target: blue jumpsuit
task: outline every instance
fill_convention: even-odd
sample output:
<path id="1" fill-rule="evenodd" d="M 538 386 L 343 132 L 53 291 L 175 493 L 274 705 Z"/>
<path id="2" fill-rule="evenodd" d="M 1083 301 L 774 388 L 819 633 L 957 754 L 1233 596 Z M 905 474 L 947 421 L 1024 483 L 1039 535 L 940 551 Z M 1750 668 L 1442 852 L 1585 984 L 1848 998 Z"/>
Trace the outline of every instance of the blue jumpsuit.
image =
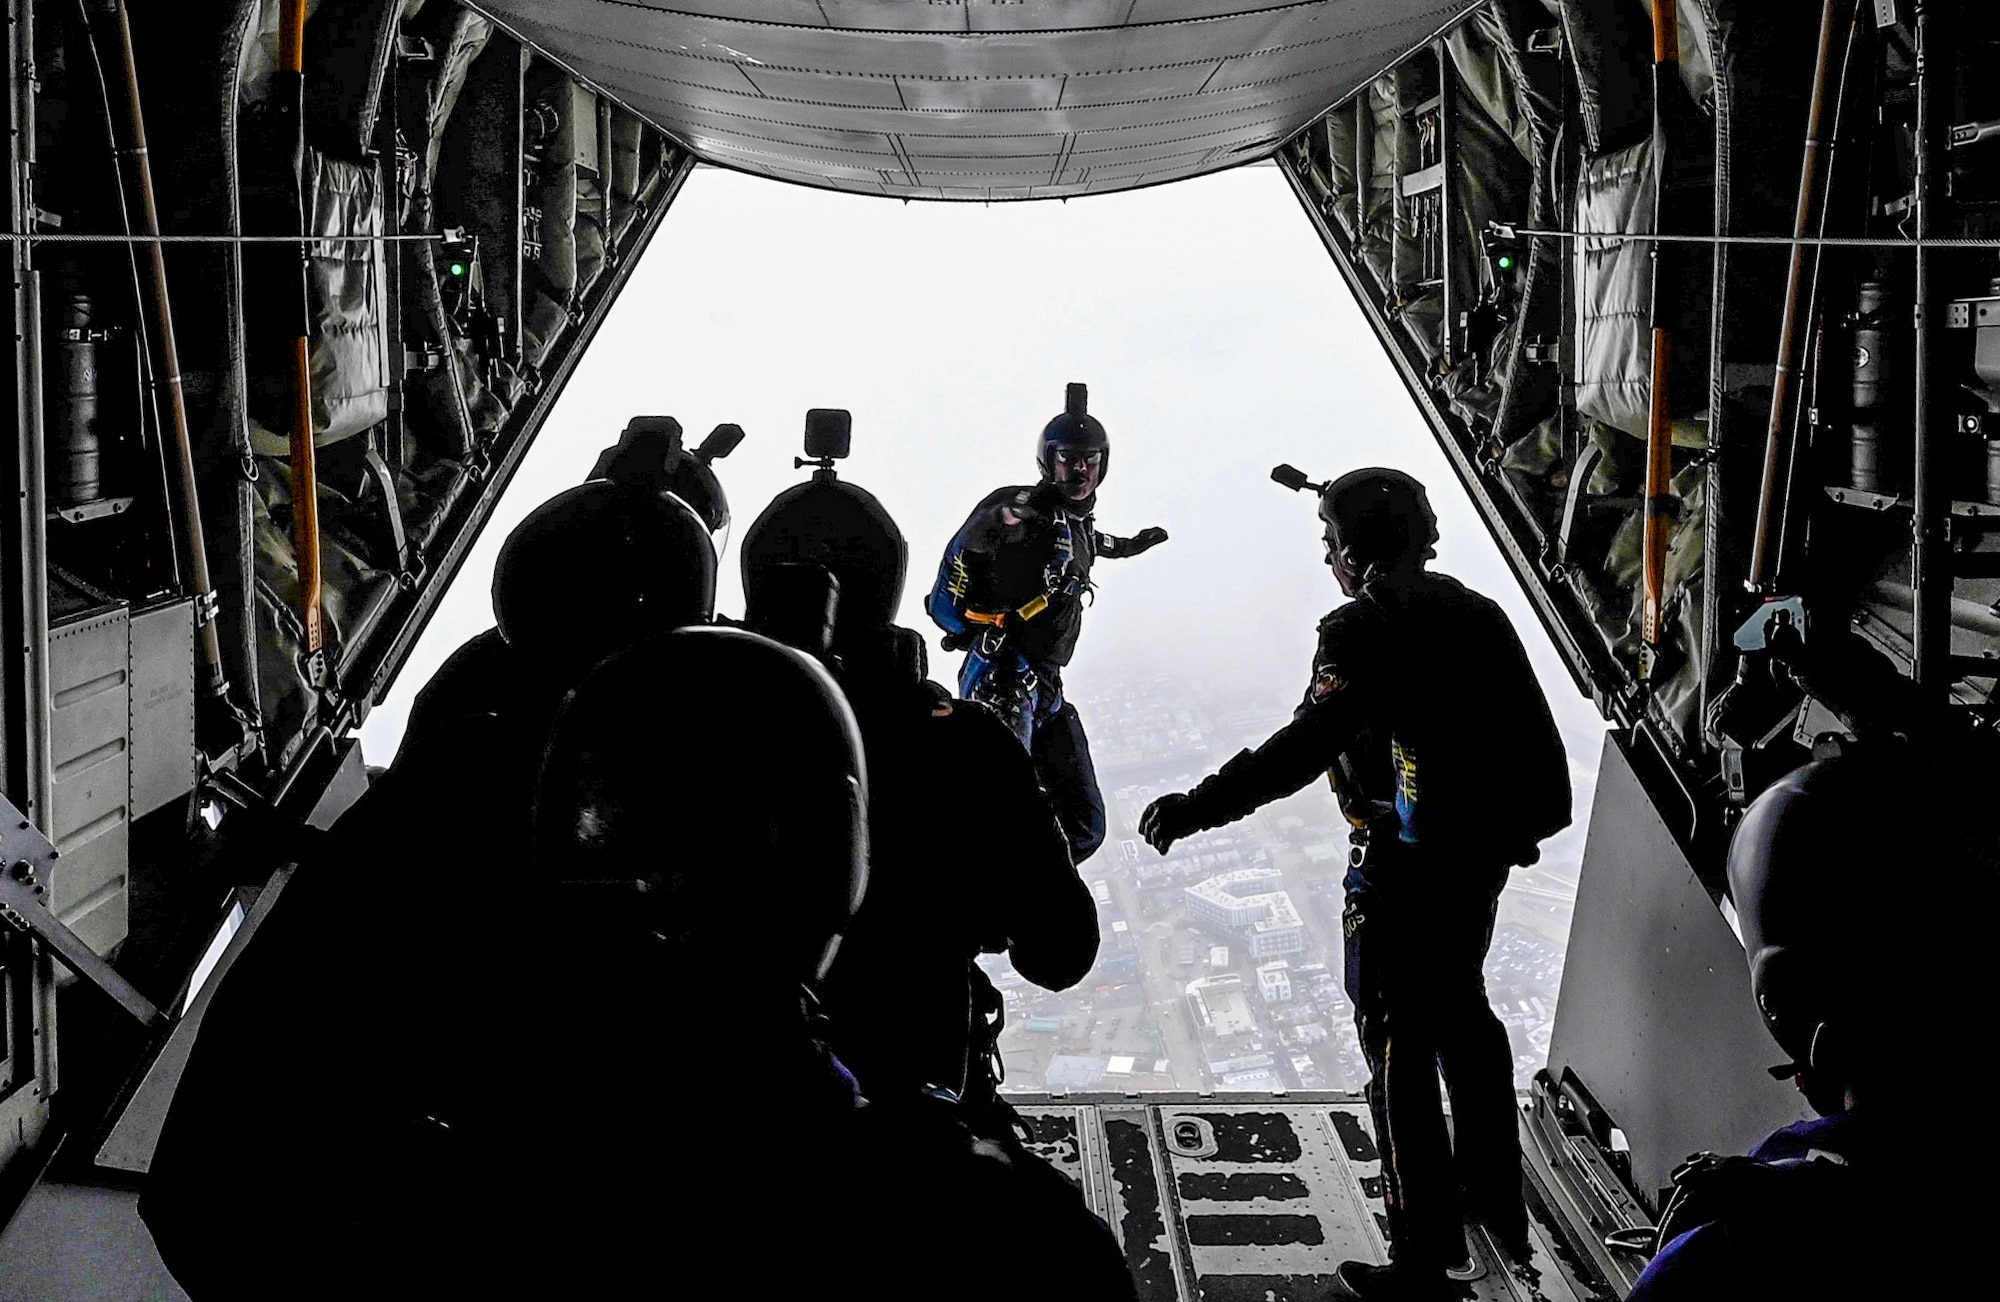
<path id="1" fill-rule="evenodd" d="M 1079 864 L 1097 850 L 1106 835 L 1104 805 L 1081 721 L 1062 691 L 1061 670 L 1072 659 L 1095 558 L 1124 556 L 1129 542 L 1096 530 L 1090 502 L 1069 503 L 1053 485 L 1001 487 L 982 500 L 947 546 L 925 608 L 948 636 L 947 646 L 968 650 L 958 678 L 961 697 L 994 707 L 1032 755 Z M 1007 526 L 1000 512 L 1008 506 L 1028 508 L 1028 518 L 1021 525 Z"/>
<path id="2" fill-rule="evenodd" d="M 1677 1219 L 1697 1223 L 1664 1245 L 1633 1286 L 1627 1302 L 1667 1302 L 1725 1297 L 1920 1297 L 1956 1295 L 1929 1289 L 1940 1285 L 1983 1253 L 1965 1248 L 1971 1237 L 1940 1243 L 1929 1233 L 1911 1233 L 1904 1228 L 1928 1224 L 1918 1205 L 1933 1184 L 1888 1175 L 1894 1164 L 1883 1134 L 1853 1110 L 1794 1124 L 1770 1135 L 1745 1158 L 1724 1159 L 1691 1194 L 1701 1207 Z"/>

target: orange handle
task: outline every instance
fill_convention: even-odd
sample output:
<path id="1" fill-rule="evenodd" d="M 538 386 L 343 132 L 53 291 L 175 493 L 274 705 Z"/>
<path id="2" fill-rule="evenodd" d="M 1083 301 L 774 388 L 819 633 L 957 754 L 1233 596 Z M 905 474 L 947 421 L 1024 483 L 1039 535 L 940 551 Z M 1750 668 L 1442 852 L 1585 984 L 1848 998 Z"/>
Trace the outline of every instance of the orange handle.
<path id="1" fill-rule="evenodd" d="M 1652 393 L 1647 448 L 1646 485 L 1643 522 L 1644 598 L 1642 636 L 1646 645 L 1658 647 L 1663 634 L 1662 619 L 1666 557 L 1672 524 L 1669 512 L 1669 492 L 1671 477 L 1671 424 L 1668 414 L 1668 381 L 1671 368 L 1672 343 L 1669 331 L 1657 327 L 1653 332 Z"/>
<path id="2" fill-rule="evenodd" d="M 291 481 L 293 492 L 293 529 L 299 585 L 299 598 L 308 654 L 322 649 L 322 586 L 320 540 L 317 518 L 316 471 L 309 362 L 309 340 L 301 337 L 294 340 L 293 361 L 295 403 L 290 438 Z"/>
<path id="3" fill-rule="evenodd" d="M 281 70 L 294 73 L 303 73 L 303 30 L 306 20 L 307 0 L 287 0 L 281 13 L 279 61 Z"/>

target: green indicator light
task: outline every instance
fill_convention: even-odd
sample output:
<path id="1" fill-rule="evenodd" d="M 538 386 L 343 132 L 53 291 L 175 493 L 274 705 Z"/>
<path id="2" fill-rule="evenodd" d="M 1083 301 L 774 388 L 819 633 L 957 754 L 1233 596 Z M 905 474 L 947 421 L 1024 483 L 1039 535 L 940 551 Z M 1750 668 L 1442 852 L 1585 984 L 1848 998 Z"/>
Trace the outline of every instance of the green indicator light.
<path id="1" fill-rule="evenodd" d="M 1498 267 L 1502 270 L 1511 270 L 1514 265 L 1514 258 L 1510 255 L 1501 255 L 1497 261 Z"/>
<path id="2" fill-rule="evenodd" d="M 455 262 L 450 265 L 450 274 L 454 276 L 461 276 L 465 274 L 466 266 L 462 263 Z"/>

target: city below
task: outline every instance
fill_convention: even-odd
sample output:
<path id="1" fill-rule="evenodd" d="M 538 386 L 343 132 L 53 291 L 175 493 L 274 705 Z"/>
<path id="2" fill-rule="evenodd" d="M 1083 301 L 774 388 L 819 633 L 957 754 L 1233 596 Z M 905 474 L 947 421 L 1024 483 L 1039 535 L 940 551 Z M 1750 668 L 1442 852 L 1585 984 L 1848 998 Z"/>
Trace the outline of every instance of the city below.
<path id="1" fill-rule="evenodd" d="M 1028 984 L 1000 955 L 981 960 L 1005 1000 L 1006 1026 L 1000 1039 L 1008 1091 L 1061 1093 L 1190 1090 L 1362 1089 L 1368 1076 L 1342 979 L 1341 917 L 1348 830 L 1326 785 L 1316 784 L 1233 825 L 1186 839 L 1162 857 L 1137 837 L 1139 815 L 1158 794 L 1187 789 L 1244 746 L 1255 746 L 1289 718 L 1296 699 L 1267 690 L 1224 689 L 1163 675 L 1123 682 L 1094 694 L 1072 694 L 1090 737 L 1110 826 L 1105 846 L 1079 869 L 1096 898 L 1102 940 L 1096 965 L 1081 984 L 1053 993 Z M 1517 1086 L 1523 1088 L 1546 1058 L 1576 892 L 1577 864 L 1551 854 L 1532 867 L 1517 868 L 1503 893 L 1487 965 L 1488 995 L 1514 1049 Z"/>

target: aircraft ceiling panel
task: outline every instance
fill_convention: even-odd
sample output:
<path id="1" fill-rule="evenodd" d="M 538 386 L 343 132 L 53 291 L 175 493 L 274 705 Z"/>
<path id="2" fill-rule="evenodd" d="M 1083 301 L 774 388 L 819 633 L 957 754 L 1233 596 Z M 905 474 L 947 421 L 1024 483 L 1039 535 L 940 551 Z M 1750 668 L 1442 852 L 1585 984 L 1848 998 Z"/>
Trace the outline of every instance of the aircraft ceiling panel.
<path id="1" fill-rule="evenodd" d="M 919 7 L 906 0 L 820 0 L 829 26 L 856 29 L 901 29 L 922 26 L 927 30 L 946 32 L 1027 31 L 1115 27 L 1129 24 L 1134 0 L 1028 0 L 1024 3 L 955 3 L 923 5 L 927 13 L 911 12 Z M 1245 7 L 1241 0 L 1180 0 L 1181 7 L 1212 13 L 1229 13 Z M 757 0 L 743 0 L 730 6 L 739 9 L 755 9 Z"/>
<path id="2" fill-rule="evenodd" d="M 1020 30 L 1035 31 L 1142 25 L 1231 15 L 1246 8 L 1242 0 L 1028 0 L 1024 3 L 969 3 L 965 0 L 917 5 L 908 0 L 664 0 L 643 6 L 708 17 L 848 29 L 916 29 L 945 32 Z M 1274 0 L 1264 7 L 1285 7 L 1282 0 Z"/>
<path id="3" fill-rule="evenodd" d="M 1185 159 L 1165 159 L 1130 163 L 1117 166 L 1091 169 L 1091 182 L 1101 188 L 1121 188 L 1173 179 L 1190 174 L 1197 168 L 1201 156 Z"/>
<path id="4" fill-rule="evenodd" d="M 632 4 L 632 8 L 649 8 L 697 17 L 767 22 L 806 26 L 829 26 L 828 16 L 834 7 L 817 0 L 657 0 L 648 0 L 642 4 Z"/>
<path id="5" fill-rule="evenodd" d="M 1054 172 L 1052 168 L 1035 171 L 1021 171 L 1004 173 L 982 174 L 980 184 L 996 191 L 1018 191 L 1039 190 L 1050 186 Z M 947 173 L 927 173 L 921 173 L 923 181 L 934 183 L 954 184 L 963 179 Z"/>
<path id="6" fill-rule="evenodd" d="M 617 45 L 589 44 L 564 59 L 566 63 L 607 88 L 622 91 L 636 87 L 649 87 L 653 93 L 674 93 L 708 101 L 733 96 L 755 101 L 764 97 L 733 63 L 701 61 L 651 61 Z"/>
<path id="7" fill-rule="evenodd" d="M 1103 106 L 1162 100 L 1198 94 L 1227 61 L 1205 59 L 1161 67 L 1105 73 L 1073 75 L 1066 78 L 1061 103 L 1063 107 Z"/>
<path id="8" fill-rule="evenodd" d="M 806 104 L 836 108 L 868 108 L 898 110 L 910 107 L 895 78 L 869 78 L 838 76 L 783 68 L 745 66 L 738 64 L 737 68 L 758 94 L 765 98 L 795 104 Z"/>
<path id="9" fill-rule="evenodd" d="M 1249 0 L 1028 0 L 1021 4 L 915 4 L 902 0 L 690 0 L 672 5 L 631 0 L 486 0 L 481 6 L 553 57 L 600 84 L 707 160 L 827 188 L 965 200 L 1095 193 L 1186 176 L 1255 159 L 1475 4 L 1476 0 L 1315 0 L 1258 6 Z"/>
<path id="10" fill-rule="evenodd" d="M 1219 94 L 1238 89 L 1285 87 L 1301 79 L 1312 79 L 1314 85 L 1330 76 L 1344 80 L 1357 71 L 1374 72 L 1379 68 L 1379 56 L 1370 50 L 1351 56 L 1336 54 L 1330 62 L 1323 51 L 1287 51 L 1276 54 L 1241 57 L 1227 60 L 1207 86 L 1210 91 Z"/>
<path id="11" fill-rule="evenodd" d="M 1143 147 L 1106 154 L 1067 160 L 1071 166 L 1089 167 L 1104 175 L 1120 174 L 1134 168 L 1155 169 L 1164 166 L 1196 166 L 1205 161 L 1218 146 L 1197 141 L 1191 145 L 1184 142 L 1166 141 Z"/>
<path id="12" fill-rule="evenodd" d="M 1061 157 L 1066 148 L 1073 152 L 1072 136 L 1066 133 L 1048 134 L 1047 133 L 959 138 L 904 134 L 897 136 L 901 146 L 914 159 L 951 163 L 962 163 L 979 159 L 1018 163 L 1026 159 Z"/>
<path id="13" fill-rule="evenodd" d="M 786 121 L 704 110 L 687 114 L 688 124 L 683 130 L 683 138 L 696 149 L 702 140 L 732 139 L 755 145 L 787 148 L 795 153 L 822 149 L 837 155 L 853 152 L 888 154 L 890 147 L 887 134 L 877 131 L 815 127 Z M 952 152 L 973 155 L 981 153 L 977 140 L 951 141 Z M 1033 149 L 1032 138 L 1024 137 L 1010 143 L 1020 145 L 1025 141 Z M 915 139 L 904 137 L 914 147 Z"/>
<path id="14" fill-rule="evenodd" d="M 910 110 L 918 112 L 961 113 L 1056 109 L 1067 78 L 1059 76 L 1038 77 L 974 78 L 964 80 L 917 77 L 898 77 L 894 83 Z"/>
<path id="15" fill-rule="evenodd" d="M 694 16 L 821 28 L 857 30 L 919 30 L 954 33 L 995 30 L 1027 30 L 1117 26 L 1126 23 L 1135 0 L 1029 0 L 1025 3 L 972 2 L 951 0 L 917 3 L 913 0 L 662 0 L 632 5 Z M 1178 8 L 1209 12 L 1228 12 L 1242 7 L 1241 0 L 1181 0 Z"/>
<path id="16" fill-rule="evenodd" d="M 1217 0 L 1133 0 L 1125 20 L 1128 25 L 1137 26 L 1207 20 L 1252 8 L 1307 8 L 1299 4 L 1269 3 L 1262 6 L 1221 2 Z M 1312 6 L 1339 9 L 1340 4 L 1330 6 Z M 1345 0 L 1350 6 L 1354 0 Z"/>
<path id="17" fill-rule="evenodd" d="M 763 166 L 784 169 L 791 173 L 808 175 L 821 173 L 844 182 L 857 182 L 871 186 L 881 182 L 884 170 L 907 180 L 903 163 L 897 156 L 886 151 L 878 156 L 853 155 L 837 161 L 827 161 L 821 156 L 807 156 L 779 147 L 762 147 L 731 141 L 720 141 L 713 146 L 718 161 L 740 166 Z"/>
<path id="18" fill-rule="evenodd" d="M 1112 157 L 1123 151 L 1175 140 L 1204 145 L 1229 145 L 1257 137 L 1258 132 L 1288 118 L 1253 100 L 1224 111 L 1113 130 L 1088 129 L 1077 132 L 1074 153 L 1080 157 Z"/>

